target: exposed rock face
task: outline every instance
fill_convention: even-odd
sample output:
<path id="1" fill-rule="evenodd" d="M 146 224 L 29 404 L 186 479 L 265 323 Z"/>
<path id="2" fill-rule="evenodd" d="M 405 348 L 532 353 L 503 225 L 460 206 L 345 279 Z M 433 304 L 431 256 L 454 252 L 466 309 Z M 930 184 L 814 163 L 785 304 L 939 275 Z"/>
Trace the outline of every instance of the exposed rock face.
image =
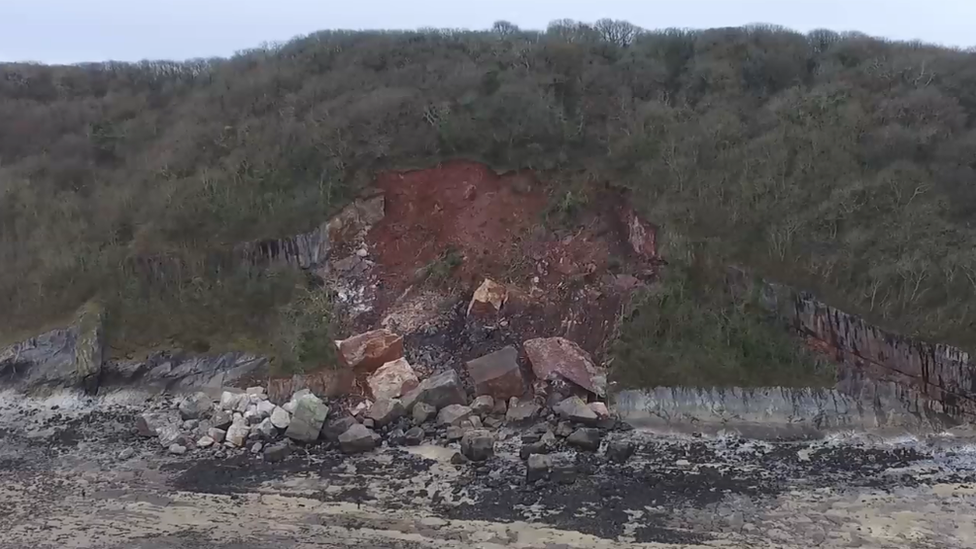
<path id="1" fill-rule="evenodd" d="M 0 379 L 7 386 L 29 391 L 40 389 L 52 389 L 74 386 L 75 350 L 78 336 L 76 327 L 70 328 L 53 330 L 0 350 Z"/>
<path id="2" fill-rule="evenodd" d="M 598 416 L 583 400 L 576 396 L 572 396 L 562 401 L 553 407 L 553 411 L 557 413 L 560 418 L 589 425 L 595 424 L 598 420 Z"/>
<path id="3" fill-rule="evenodd" d="M 342 451 L 346 453 L 358 453 L 370 451 L 376 447 L 379 437 L 378 435 L 368 428 L 361 424 L 357 423 L 350 427 L 347 431 L 341 434 L 338 438 Z"/>
<path id="4" fill-rule="evenodd" d="M 534 373 L 538 379 L 545 380 L 553 376 L 558 376 L 571 382 L 586 390 L 599 396 L 604 396 L 606 392 L 606 374 L 595 365 L 588 354 L 574 342 L 561 337 L 530 339 L 523 344 Z"/>
<path id="5" fill-rule="evenodd" d="M 367 379 L 374 400 L 387 400 L 396 398 L 416 388 L 420 382 L 412 367 L 405 359 L 401 358 L 394 361 L 386 363 Z"/>
<path id="6" fill-rule="evenodd" d="M 211 411 L 212 405 L 212 400 L 208 394 L 203 392 L 196 392 L 185 397 L 179 405 L 179 411 L 181 416 L 184 420 L 193 419 L 198 419 L 206 416 Z"/>
<path id="7" fill-rule="evenodd" d="M 103 365 L 100 385 L 109 385 L 138 384 L 141 388 L 173 392 L 184 392 L 195 389 L 206 388 L 218 389 L 222 387 L 234 386 L 240 380 L 267 366 L 267 358 L 243 353 L 226 353 L 215 355 L 189 355 L 178 352 L 165 351 L 151 354 L 145 361 L 117 362 L 107 362 Z"/>
<path id="8" fill-rule="evenodd" d="M 467 458 L 472 461 L 485 461 L 494 455 L 494 437 L 489 431 L 481 429 L 476 429 L 465 432 L 461 440 L 461 453 Z"/>
<path id="9" fill-rule="evenodd" d="M 473 412 L 469 407 L 456 404 L 452 404 L 447 406 L 446 406 L 439 411 L 437 418 L 437 423 L 440 425 L 454 425 L 470 418 Z"/>
<path id="10" fill-rule="evenodd" d="M 386 363 L 395 361 L 403 357 L 403 338 L 387 329 L 381 329 L 359 334 L 347 339 L 336 342 L 341 362 L 348 367 L 360 372 L 374 372 Z"/>
<path id="11" fill-rule="evenodd" d="M 467 315 L 472 317 L 483 318 L 488 318 L 493 317 L 500 312 L 507 298 L 507 290 L 505 286 L 497 283 L 489 279 L 485 279 L 481 285 L 476 289 L 467 309 Z"/>
<path id="12" fill-rule="evenodd" d="M 104 359 L 104 308 L 93 300 L 83 306 L 79 313 L 77 321 L 78 331 L 78 338 L 75 353 L 74 367 L 77 384 L 90 394 L 97 392 Z"/>
<path id="13" fill-rule="evenodd" d="M 643 220 L 633 209 L 626 205 L 621 207 L 619 213 L 621 220 L 627 229 L 627 240 L 635 254 L 642 260 L 652 262 L 659 259 L 656 242 L 657 228 Z"/>
<path id="14" fill-rule="evenodd" d="M 305 394 L 294 400 L 295 404 L 295 410 L 285 434 L 290 439 L 306 442 L 313 442 L 317 440 L 321 429 L 329 413 L 329 409 L 317 396 L 310 394 Z"/>
<path id="15" fill-rule="evenodd" d="M 438 409 L 451 404 L 467 404 L 467 398 L 457 373 L 452 370 L 445 370 L 426 379 L 415 389 L 403 397 L 403 403 L 407 410 L 412 410 L 415 403 L 424 402 Z"/>
<path id="16" fill-rule="evenodd" d="M 391 399 L 387 400 L 379 400 L 374 403 L 367 414 L 367 418 L 372 419 L 376 426 L 384 426 L 404 416 L 406 412 L 404 407 L 399 399 Z"/>
<path id="17" fill-rule="evenodd" d="M 525 391 L 525 384 L 521 370 L 518 363 L 518 352 L 512 345 L 499 350 L 468 362 L 467 369 L 474 384 L 475 394 L 480 395 L 489 395 L 496 399 L 502 399 L 506 400 L 512 397 L 521 397 Z"/>

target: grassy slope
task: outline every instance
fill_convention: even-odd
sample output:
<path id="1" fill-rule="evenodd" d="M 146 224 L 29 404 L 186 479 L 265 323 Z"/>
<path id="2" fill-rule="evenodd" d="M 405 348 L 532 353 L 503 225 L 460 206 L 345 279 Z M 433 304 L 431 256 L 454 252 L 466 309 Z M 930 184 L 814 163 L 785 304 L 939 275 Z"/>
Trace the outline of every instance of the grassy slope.
<path id="1" fill-rule="evenodd" d="M 556 196 L 587 182 L 609 182 L 632 189 L 636 206 L 665 229 L 664 252 L 677 265 L 692 265 L 702 257 L 745 264 L 765 276 L 815 290 L 828 301 L 898 331 L 966 346 L 972 341 L 976 284 L 976 238 L 968 220 L 976 209 L 976 132 L 976 57 L 971 53 L 820 31 L 805 35 L 769 28 L 632 33 L 626 25 L 587 26 L 563 22 L 540 34 L 501 26 L 489 32 L 367 33 L 325 32 L 225 59 L 183 63 L 105 64 L 71 67 L 0 65 L 0 332 L 7 339 L 62 318 L 95 294 L 108 303 L 117 352 L 163 343 L 202 349 L 218 345 L 297 350 L 296 313 L 278 314 L 300 286 L 294 273 L 244 273 L 213 269 L 207 257 L 239 240 L 285 235 L 314 227 L 381 168 L 421 166 L 458 156 L 483 160 L 500 169 L 531 168 L 548 172 Z M 699 362 L 749 364 L 740 353 L 756 337 L 730 327 L 728 303 L 713 302 L 715 285 L 678 284 L 680 296 L 702 314 L 676 315 L 733 335 Z M 648 314 L 624 326 L 624 339 L 636 348 L 618 354 L 639 369 L 653 356 L 682 356 L 703 330 L 662 329 Z"/>

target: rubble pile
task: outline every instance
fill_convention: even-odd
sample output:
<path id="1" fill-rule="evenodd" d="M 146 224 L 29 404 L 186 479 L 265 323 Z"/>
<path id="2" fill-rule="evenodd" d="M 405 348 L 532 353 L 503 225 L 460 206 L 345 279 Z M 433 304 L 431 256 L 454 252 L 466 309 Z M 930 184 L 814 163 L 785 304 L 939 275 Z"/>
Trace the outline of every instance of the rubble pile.
<path id="1" fill-rule="evenodd" d="M 403 355 L 403 339 L 385 328 L 357 335 L 336 343 L 345 367 L 354 371 L 368 393 L 357 399 L 324 399 L 306 388 L 293 393 L 286 402 L 274 403 L 263 386 L 223 390 L 218 396 L 203 392 L 189 393 L 171 404 L 169 409 L 148 411 L 138 416 L 134 428 L 138 436 L 157 439 L 160 449 L 176 456 L 207 453 L 216 458 L 249 453 L 270 463 L 286 460 L 295 448 L 304 445 L 325 445 L 348 454 L 370 452 L 377 448 L 434 444 L 458 448 L 453 464 L 490 462 L 494 458 L 496 442 L 520 443 L 519 454 L 526 463 L 526 478 L 533 482 L 546 481 L 555 472 L 573 468 L 554 454 L 561 452 L 599 452 L 604 445 L 607 460 L 622 464 L 635 452 L 631 443 L 608 436 L 609 432 L 627 430 L 628 426 L 617 421 L 600 399 L 605 396 L 605 376 L 580 347 L 562 338 L 527 340 L 523 349 L 528 360 L 520 362 L 520 350 L 510 345 L 467 362 L 463 374 L 448 368 L 422 379 Z"/>

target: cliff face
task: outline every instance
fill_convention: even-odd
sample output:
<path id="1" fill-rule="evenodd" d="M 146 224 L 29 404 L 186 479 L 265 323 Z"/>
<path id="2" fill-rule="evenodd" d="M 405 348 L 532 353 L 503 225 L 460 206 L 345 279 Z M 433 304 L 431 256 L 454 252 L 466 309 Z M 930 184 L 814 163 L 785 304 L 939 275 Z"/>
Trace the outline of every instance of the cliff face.
<path id="1" fill-rule="evenodd" d="M 887 331 L 870 324 L 861 318 L 825 304 L 808 292 L 797 291 L 786 286 L 754 279 L 742 270 L 730 269 L 728 278 L 730 286 L 737 295 L 744 299 L 753 298 L 762 308 L 778 317 L 809 340 L 815 348 L 829 355 L 839 363 L 839 384 L 842 388 L 846 381 L 867 376 L 876 380 L 894 382 L 933 400 L 938 411 L 950 415 L 976 415 L 976 368 L 967 352 L 948 345 L 927 343 Z"/>

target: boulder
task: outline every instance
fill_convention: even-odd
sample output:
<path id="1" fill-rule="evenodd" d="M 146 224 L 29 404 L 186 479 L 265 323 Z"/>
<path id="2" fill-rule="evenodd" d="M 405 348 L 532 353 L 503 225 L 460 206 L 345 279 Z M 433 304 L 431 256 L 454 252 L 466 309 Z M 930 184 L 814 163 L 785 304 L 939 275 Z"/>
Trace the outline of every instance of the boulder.
<path id="1" fill-rule="evenodd" d="M 198 419 L 209 413 L 212 407 L 212 401 L 209 395 L 203 392 L 197 392 L 185 397 L 180 403 L 178 409 L 183 420 Z"/>
<path id="2" fill-rule="evenodd" d="M 610 417 L 610 413 L 605 403 L 597 401 L 598 402 L 592 402 L 588 404 L 588 407 L 596 414 L 599 419 L 606 419 Z"/>
<path id="3" fill-rule="evenodd" d="M 423 429 L 415 426 L 405 432 L 404 437 L 404 444 L 408 446 L 415 446 L 419 445 L 423 442 L 425 433 Z"/>
<path id="4" fill-rule="evenodd" d="M 259 423 L 263 419 L 257 410 L 255 406 L 252 405 L 249 409 L 244 412 L 243 417 L 245 421 L 248 425 L 255 425 Z"/>
<path id="5" fill-rule="evenodd" d="M 568 443 L 584 450 L 593 451 L 598 450 L 604 434 L 599 429 L 593 428 L 580 428 L 575 431 L 566 439 Z"/>
<path id="6" fill-rule="evenodd" d="M 520 423 L 528 421 L 535 418 L 538 414 L 541 408 L 535 401 L 531 400 L 522 401 L 515 397 L 512 397 L 509 402 L 508 409 L 506 413 L 506 421 L 513 423 Z"/>
<path id="7" fill-rule="evenodd" d="M 461 453 L 459 452 L 455 452 L 450 459 L 450 463 L 456 465 L 462 465 L 467 464 L 470 460 Z"/>
<path id="8" fill-rule="evenodd" d="M 527 482 L 533 482 L 547 478 L 552 467 L 552 462 L 551 457 L 537 453 L 535 453 L 527 457 L 526 478 Z"/>
<path id="9" fill-rule="evenodd" d="M 500 399 L 496 399 L 494 403 L 494 407 L 490 414 L 503 417 L 507 414 L 507 406 L 506 401 Z"/>
<path id="10" fill-rule="evenodd" d="M 247 439 L 249 432 L 249 427 L 243 418 L 236 418 L 236 416 L 232 424 L 228 429 L 225 436 L 225 441 L 235 447 L 242 447 Z"/>
<path id="11" fill-rule="evenodd" d="M 451 404 L 441 409 L 437 416 L 437 425 L 455 425 L 471 417 L 473 413 L 471 408 L 456 404 Z"/>
<path id="12" fill-rule="evenodd" d="M 406 409 L 410 411 L 417 402 L 424 402 L 438 409 L 442 408 L 451 404 L 467 404 L 467 397 L 456 371 L 448 369 L 423 380 L 418 387 L 408 393 L 401 399 Z"/>
<path id="13" fill-rule="evenodd" d="M 494 408 L 495 402 L 493 397 L 489 395 L 481 395 L 474 399 L 470 407 L 475 414 L 484 415 L 490 414 Z"/>
<path id="14" fill-rule="evenodd" d="M 174 425 L 180 420 L 174 413 L 168 412 L 157 412 L 153 413 L 145 413 L 138 416 L 136 420 L 136 430 L 139 435 L 145 437 L 155 437 L 159 435 L 159 430 L 164 427 L 170 425 Z"/>
<path id="15" fill-rule="evenodd" d="M 494 437 L 489 431 L 481 429 L 476 429 L 465 432 L 461 440 L 461 452 L 464 456 L 472 461 L 484 461 L 494 455 Z"/>
<path id="16" fill-rule="evenodd" d="M 497 399 L 506 399 L 523 396 L 525 389 L 525 384 L 522 373 L 518 363 L 518 352 L 515 347 L 509 346 L 492 353 L 470 361 L 466 365 L 468 373 L 471 377 L 476 395 L 489 395 Z"/>
<path id="17" fill-rule="evenodd" d="M 279 407 L 267 400 L 264 400 L 259 402 L 256 406 L 256 410 L 258 414 L 262 419 L 270 417 L 274 410 Z"/>
<path id="18" fill-rule="evenodd" d="M 270 420 L 273 425 L 279 429 L 287 429 L 291 421 L 291 415 L 281 407 L 276 406 L 270 415 Z"/>
<path id="19" fill-rule="evenodd" d="M 385 364 L 400 359 L 403 355 L 403 338 L 387 329 L 381 329 L 359 334 L 347 339 L 336 342 L 340 361 L 346 366 L 360 372 L 373 372 Z"/>
<path id="20" fill-rule="evenodd" d="M 226 431 L 222 429 L 214 427 L 215 428 L 211 428 L 207 431 L 207 435 L 216 443 L 220 443 L 224 441 L 226 436 Z"/>
<path id="21" fill-rule="evenodd" d="M 257 454 L 261 452 L 264 446 L 262 442 L 257 442 L 252 445 L 251 450 L 250 450 L 252 454 Z"/>
<path id="22" fill-rule="evenodd" d="M 233 413 L 225 410 L 216 410 L 211 417 L 211 424 L 215 427 L 222 429 L 225 429 L 230 426 L 233 420 Z"/>
<path id="23" fill-rule="evenodd" d="M 288 440 L 284 440 L 276 444 L 270 444 L 265 447 L 263 451 L 264 460 L 270 463 L 278 462 L 286 458 L 292 452 L 292 446 Z"/>
<path id="24" fill-rule="evenodd" d="M 239 411 L 238 409 L 241 403 L 247 401 L 246 394 L 240 393 L 236 393 L 228 391 L 224 391 L 221 395 L 218 407 L 219 409 L 231 412 L 235 411 Z"/>
<path id="25" fill-rule="evenodd" d="M 323 426 L 321 433 L 328 441 L 335 443 L 339 441 L 339 436 L 345 432 L 354 425 L 358 424 L 357 420 L 350 415 L 347 414 L 340 417 L 333 418 Z"/>
<path id="26" fill-rule="evenodd" d="M 490 318 L 496 316 L 501 310 L 508 296 L 506 287 L 491 280 L 486 278 L 480 286 L 476 289 L 467 309 L 467 314 L 470 317 L 481 318 Z"/>
<path id="27" fill-rule="evenodd" d="M 159 442 L 162 447 L 168 447 L 183 439 L 179 428 L 174 424 L 170 424 L 159 428 L 158 432 Z"/>
<path id="28" fill-rule="evenodd" d="M 606 374 L 594 364 L 588 353 L 581 348 L 575 343 L 567 339 L 558 337 L 527 340 L 524 344 L 524 348 L 536 377 L 541 380 L 547 380 L 554 377 L 567 380 L 591 393 L 601 396 L 606 396 Z"/>
<path id="29" fill-rule="evenodd" d="M 635 447 L 634 442 L 618 440 L 609 441 L 606 451 L 607 458 L 616 463 L 624 463 L 635 453 Z"/>
<path id="30" fill-rule="evenodd" d="M 361 424 L 356 423 L 345 432 L 339 436 L 339 443 L 343 452 L 348 453 L 357 453 L 368 452 L 375 448 L 380 437 L 373 431 Z"/>
<path id="31" fill-rule="evenodd" d="M 416 388 L 420 382 L 412 367 L 405 359 L 401 358 L 394 361 L 385 363 L 368 378 L 367 382 L 374 400 L 387 400 L 396 398 Z"/>
<path id="32" fill-rule="evenodd" d="M 406 412 L 404 407 L 399 399 L 392 399 L 388 400 L 377 400 L 367 413 L 367 418 L 372 419 L 375 425 L 380 426 L 384 426 L 404 416 Z"/>
<path id="33" fill-rule="evenodd" d="M 288 427 L 284 435 L 293 440 L 308 442 L 313 442 L 318 439 L 320 432 L 329 412 L 329 408 L 317 397 L 311 394 L 304 394 L 295 401 L 295 409 Z"/>
<path id="34" fill-rule="evenodd" d="M 420 402 L 413 406 L 412 416 L 415 424 L 423 424 L 437 413 L 437 409 L 433 406 L 424 402 Z"/>
<path id="35" fill-rule="evenodd" d="M 207 435 L 205 435 L 197 440 L 196 444 L 198 448 L 208 448 L 212 446 L 216 442 L 213 438 Z"/>
<path id="36" fill-rule="evenodd" d="M 267 398 L 266 392 L 264 387 L 258 386 L 253 387 L 249 387 L 245 390 L 245 394 L 250 395 L 255 395 L 255 396 Z"/>
<path id="37" fill-rule="evenodd" d="M 596 423 L 598 419 L 597 415 L 583 400 L 576 396 L 572 396 L 562 401 L 552 408 L 553 410 L 561 419 L 592 425 Z"/>
<path id="38" fill-rule="evenodd" d="M 445 433 L 445 437 L 448 442 L 454 442 L 462 439 L 463 435 L 472 428 L 469 424 L 467 427 L 460 425 L 449 425 Z"/>
<path id="39" fill-rule="evenodd" d="M 186 453 L 187 449 L 186 447 L 177 443 L 175 443 L 168 446 L 168 451 L 173 454 L 182 455 Z"/>
<path id="40" fill-rule="evenodd" d="M 270 418 L 266 418 L 257 425 L 257 431 L 260 437 L 265 440 L 273 440 L 277 437 L 278 433 L 277 427 L 271 422 Z"/>

